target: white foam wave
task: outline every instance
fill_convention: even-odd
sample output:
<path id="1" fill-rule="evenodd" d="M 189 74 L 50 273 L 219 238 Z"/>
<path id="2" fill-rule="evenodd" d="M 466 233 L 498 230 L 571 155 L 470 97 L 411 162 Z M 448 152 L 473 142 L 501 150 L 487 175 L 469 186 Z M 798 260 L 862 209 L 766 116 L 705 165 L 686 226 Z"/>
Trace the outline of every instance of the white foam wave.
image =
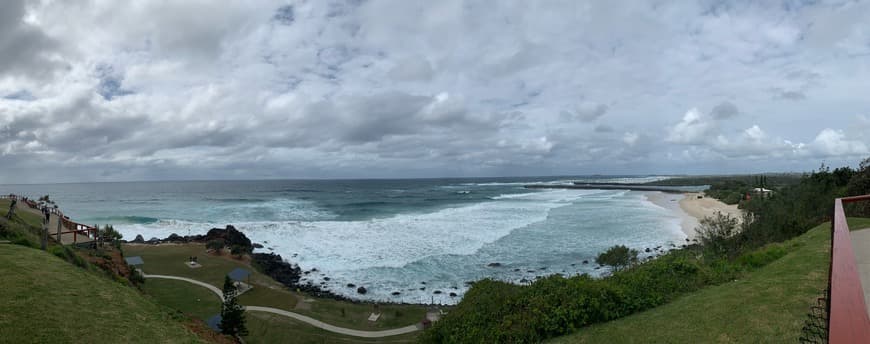
<path id="1" fill-rule="evenodd" d="M 547 190 L 514 195 L 485 202 L 420 214 L 399 214 L 391 217 L 359 221 L 290 221 L 201 223 L 178 220 L 165 220 L 154 223 L 125 225 L 117 227 L 128 240 L 141 233 L 145 238 L 158 237 L 162 238 L 172 234 L 203 234 L 209 229 L 231 223 L 246 233 L 251 240 L 266 245 L 261 251 L 273 251 L 298 264 L 304 269 L 317 268 L 320 272 L 306 276 L 312 283 L 319 284 L 326 275 L 331 279 L 324 285 L 336 293 L 355 298 L 425 303 L 430 301 L 434 290 L 442 290 L 443 294 L 435 297 L 437 302 L 456 303 L 461 297 L 451 298 L 447 294 L 454 291 L 461 296 L 468 289 L 462 282 L 478 278 L 493 271 L 453 271 L 447 263 L 432 271 L 432 265 L 466 256 L 480 266 L 492 261 L 488 252 L 510 251 L 513 244 L 506 244 L 504 249 L 491 245 L 519 229 L 536 231 L 536 223 L 549 220 L 550 215 L 563 214 L 568 208 L 553 212 L 557 208 L 588 203 L 576 210 L 587 211 L 615 201 L 627 210 L 633 207 L 646 208 L 634 202 L 623 202 L 615 198 L 625 196 L 628 191 L 572 190 Z M 642 237 L 626 240 L 623 234 L 607 234 L 617 236 L 620 243 L 633 243 L 639 247 L 645 244 L 636 242 L 656 241 L 659 239 Z M 371 291 L 362 297 L 352 289 L 344 287 L 348 283 L 364 285 Z M 418 290 L 423 279 L 429 282 L 425 291 Z M 541 235 L 567 235 L 570 231 L 560 234 L 554 234 L 548 229 Z M 400 299 L 391 295 L 392 291 L 402 291 Z M 581 217 L 570 222 L 577 223 L 583 219 L 598 221 L 591 218 Z M 561 222 L 554 222 L 553 226 L 562 227 Z M 548 248 L 540 248 L 541 252 L 548 252 Z"/>
<path id="2" fill-rule="evenodd" d="M 463 183 L 459 185 L 466 186 L 521 186 L 531 184 L 539 184 L 542 182 L 488 182 L 484 183 Z"/>
<path id="3" fill-rule="evenodd" d="M 515 199 L 532 200 L 555 201 L 569 201 L 584 197 L 595 196 L 602 196 L 606 198 L 618 197 L 624 195 L 627 191 L 597 190 L 567 189 L 565 190 L 556 190 L 509 194 L 503 194 L 491 197 L 494 200 L 506 200 Z M 561 197 L 557 199 L 554 197 Z"/>
<path id="4" fill-rule="evenodd" d="M 287 255 L 298 254 L 300 265 L 314 267 L 327 271 L 356 270 L 377 267 L 401 267 L 426 257 L 438 255 L 471 255 L 485 245 L 496 241 L 514 230 L 547 219 L 548 211 L 581 197 L 581 193 L 558 190 L 536 193 L 536 197 L 525 202 L 510 202 L 494 201 L 459 207 L 449 208 L 426 214 L 401 214 L 386 218 L 361 221 L 313 221 L 281 223 L 277 226 L 262 227 L 258 224 L 239 224 L 240 228 L 253 227 L 249 232 L 257 240 L 269 241 L 276 252 Z"/>
<path id="5" fill-rule="evenodd" d="M 636 184 L 647 183 L 665 180 L 674 178 L 669 176 L 649 176 L 647 177 L 630 177 L 608 178 L 580 178 L 572 181 L 587 182 L 603 183 L 624 184 Z"/>

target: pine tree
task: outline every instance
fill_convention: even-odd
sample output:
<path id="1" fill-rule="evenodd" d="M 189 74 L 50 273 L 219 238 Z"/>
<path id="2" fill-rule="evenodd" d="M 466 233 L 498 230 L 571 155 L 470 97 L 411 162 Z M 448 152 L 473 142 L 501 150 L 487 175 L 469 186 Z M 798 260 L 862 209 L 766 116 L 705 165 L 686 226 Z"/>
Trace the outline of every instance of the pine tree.
<path id="1" fill-rule="evenodd" d="M 225 280 L 223 288 L 223 296 L 224 300 L 221 311 L 221 320 L 220 327 L 223 334 L 234 336 L 244 336 L 248 334 L 246 327 L 244 315 L 244 309 L 238 304 L 236 299 L 237 293 L 236 287 L 229 276 L 225 276 Z"/>

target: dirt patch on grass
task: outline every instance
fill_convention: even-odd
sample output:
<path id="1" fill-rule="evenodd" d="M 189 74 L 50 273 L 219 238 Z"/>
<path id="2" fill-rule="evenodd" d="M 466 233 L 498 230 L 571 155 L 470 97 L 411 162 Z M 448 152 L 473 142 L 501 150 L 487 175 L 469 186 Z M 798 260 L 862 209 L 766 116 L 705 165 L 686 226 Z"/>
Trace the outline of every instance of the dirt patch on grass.
<path id="1" fill-rule="evenodd" d="M 207 324 L 200 320 L 191 318 L 183 323 L 186 328 L 208 343 L 225 344 L 234 344 L 238 342 L 235 339 L 229 336 L 221 334 L 210 328 Z"/>

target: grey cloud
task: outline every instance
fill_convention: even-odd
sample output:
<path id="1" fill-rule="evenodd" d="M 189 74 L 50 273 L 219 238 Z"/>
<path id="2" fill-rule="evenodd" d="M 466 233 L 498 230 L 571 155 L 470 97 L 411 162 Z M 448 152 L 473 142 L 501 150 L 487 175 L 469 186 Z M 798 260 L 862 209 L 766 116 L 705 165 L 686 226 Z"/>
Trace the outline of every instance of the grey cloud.
<path id="1" fill-rule="evenodd" d="M 870 147 L 869 137 L 857 130 L 846 131 L 854 114 L 866 114 L 864 94 L 870 94 L 870 84 L 857 82 L 870 65 L 860 57 L 870 26 L 857 15 L 860 5 L 836 6 L 815 2 L 793 12 L 773 3 L 733 3 L 707 11 L 692 2 L 607 4 L 571 2 L 470 4 L 463 1 L 250 2 L 228 1 L 216 6 L 204 0 L 149 2 L 134 7 L 118 2 L 40 2 L 7 4 L 0 19 L 0 177 L 31 175 L 36 181 L 118 179 L 341 176 L 356 177 L 577 173 L 718 172 L 716 166 L 738 166 L 744 157 L 756 159 L 758 168 L 793 167 L 821 156 L 852 157 Z M 36 81 L 19 76 L 37 76 L 42 69 L 56 77 Z M 816 21 L 842 24 L 842 28 L 816 25 Z M 828 132 L 817 126 L 822 112 Z M 715 105 L 709 112 L 686 109 Z"/>
<path id="2" fill-rule="evenodd" d="M 24 17 L 26 13 L 25 1 L 21 0 L 4 1 L 3 9 L 0 13 L 0 78 L 5 74 L 38 78 L 42 79 L 50 75 L 56 69 L 63 65 L 56 56 L 59 43 L 45 34 L 40 28 L 24 22 Z"/>
<path id="3" fill-rule="evenodd" d="M 574 119 L 586 122 L 591 122 L 603 116 L 608 110 L 608 106 L 604 104 L 592 102 L 582 102 L 582 104 L 576 105 L 573 111 L 562 111 L 562 117 L 568 119 Z"/>
<path id="4" fill-rule="evenodd" d="M 433 70 L 430 63 L 423 56 L 413 56 L 399 61 L 390 71 L 389 74 L 393 79 L 401 81 L 423 81 L 430 80 L 433 76 Z"/>
<path id="5" fill-rule="evenodd" d="M 776 96 L 777 98 L 795 101 L 805 100 L 807 98 L 805 94 L 803 92 L 799 91 L 779 91 L 779 92 Z"/>
<path id="6" fill-rule="evenodd" d="M 714 119 L 721 120 L 732 118 L 740 114 L 740 112 L 736 105 L 730 102 L 726 101 L 715 106 L 711 111 L 711 115 Z"/>
<path id="7" fill-rule="evenodd" d="M 615 129 L 610 126 L 603 124 L 598 124 L 594 129 L 595 132 L 598 133 L 609 133 L 615 131 L 613 130 Z"/>
<path id="8" fill-rule="evenodd" d="M 23 89 L 18 91 L 10 93 L 2 97 L 2 98 L 12 100 L 31 101 L 36 99 L 30 91 Z"/>
<path id="9" fill-rule="evenodd" d="M 295 16 L 294 7 L 291 5 L 287 5 L 278 8 L 273 16 L 273 20 L 283 25 L 290 25 L 295 21 Z"/>

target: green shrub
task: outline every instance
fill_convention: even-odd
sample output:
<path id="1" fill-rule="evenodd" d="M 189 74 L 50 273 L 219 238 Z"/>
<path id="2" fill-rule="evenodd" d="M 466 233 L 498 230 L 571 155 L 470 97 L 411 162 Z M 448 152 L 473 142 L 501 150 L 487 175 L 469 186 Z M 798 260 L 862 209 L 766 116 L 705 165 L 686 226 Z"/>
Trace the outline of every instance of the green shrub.
<path id="1" fill-rule="evenodd" d="M 786 255 L 787 251 L 781 244 L 773 244 L 759 250 L 747 253 L 737 258 L 736 262 L 741 265 L 754 269 L 764 266 Z"/>
<path id="2" fill-rule="evenodd" d="M 244 247 L 237 245 L 233 245 L 230 249 L 230 253 L 233 255 L 241 255 L 247 252 L 247 251 Z"/>
<path id="3" fill-rule="evenodd" d="M 33 248 L 40 248 L 40 245 L 34 242 L 28 238 L 22 235 L 12 237 L 10 241 L 13 244 L 30 247 Z"/>
<path id="4" fill-rule="evenodd" d="M 732 256 L 739 249 L 737 241 L 731 238 L 737 233 L 738 227 L 738 219 L 726 214 L 717 211 L 712 217 L 706 217 L 701 220 L 699 226 L 696 230 L 701 244 L 704 248 L 706 253 L 714 259 L 722 255 Z"/>
<path id="5" fill-rule="evenodd" d="M 503 282 L 484 280 L 474 284 L 458 306 L 423 335 L 423 341 L 431 343 L 507 342 L 514 343 L 532 343 L 569 332 L 586 325 L 607 321 L 618 318 L 663 304 L 686 292 L 694 290 L 712 282 L 720 282 L 726 280 L 715 276 L 695 259 L 690 251 L 674 251 L 655 260 L 616 272 L 610 277 L 595 279 L 587 275 L 565 278 L 555 275 L 540 279 L 528 286 L 519 286 Z"/>
<path id="6" fill-rule="evenodd" d="M 611 266 L 616 271 L 618 271 L 633 264 L 637 263 L 638 259 L 638 251 L 627 247 L 623 245 L 616 245 L 599 254 L 595 261 L 597 264 Z"/>
<path id="7" fill-rule="evenodd" d="M 79 267 L 87 269 L 90 267 L 86 260 L 85 261 L 82 257 L 75 253 L 74 249 L 73 249 L 68 246 L 58 245 L 56 246 L 52 246 L 48 248 L 48 252 L 70 263 Z"/>
<path id="8" fill-rule="evenodd" d="M 67 260 L 66 252 L 63 247 L 64 246 L 51 246 L 46 250 L 50 253 L 64 260 Z"/>
<path id="9" fill-rule="evenodd" d="M 129 280 L 135 285 L 140 285 L 144 283 L 145 283 L 145 279 L 143 275 L 141 274 L 139 270 L 134 267 L 130 267 L 131 273 Z"/>
<path id="10" fill-rule="evenodd" d="M 222 239 L 213 239 L 215 240 L 211 240 L 206 243 L 206 247 L 207 249 L 220 250 L 224 248 L 225 246 L 225 241 Z"/>

